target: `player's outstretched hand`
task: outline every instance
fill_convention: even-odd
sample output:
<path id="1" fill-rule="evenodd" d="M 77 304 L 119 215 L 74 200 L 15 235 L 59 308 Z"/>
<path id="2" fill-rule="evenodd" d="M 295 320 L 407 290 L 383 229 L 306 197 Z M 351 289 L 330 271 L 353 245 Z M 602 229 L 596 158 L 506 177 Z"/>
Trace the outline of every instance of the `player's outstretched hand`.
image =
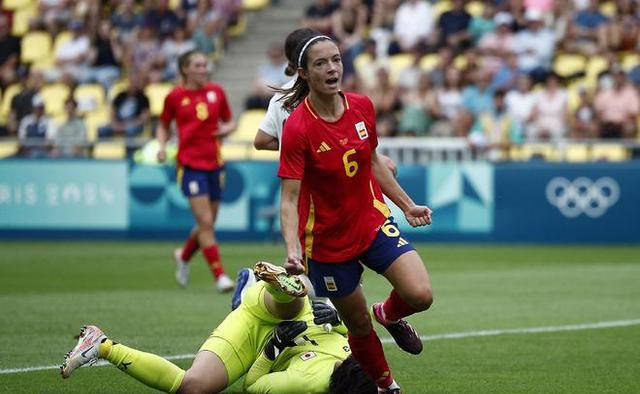
<path id="1" fill-rule="evenodd" d="M 289 274 L 296 275 L 298 275 L 304 273 L 304 266 L 303 262 L 301 258 L 297 256 L 288 256 L 283 266 Z"/>
<path id="2" fill-rule="evenodd" d="M 418 227 L 432 224 L 431 223 L 431 209 L 425 206 L 414 205 L 405 212 L 405 216 L 408 223 L 413 227 Z"/>
<path id="3" fill-rule="evenodd" d="M 274 361 L 283 350 L 287 347 L 291 347 L 296 346 L 295 339 L 298 335 L 302 334 L 307 328 L 306 322 L 302 321 L 281 321 L 273 331 L 273 334 L 265 346 L 264 350 L 266 357 Z"/>
<path id="4" fill-rule="evenodd" d="M 314 318 L 314 324 L 321 326 L 328 323 L 334 326 L 338 326 L 341 322 L 337 310 L 327 304 L 323 302 L 317 301 L 313 301 L 312 306 Z"/>

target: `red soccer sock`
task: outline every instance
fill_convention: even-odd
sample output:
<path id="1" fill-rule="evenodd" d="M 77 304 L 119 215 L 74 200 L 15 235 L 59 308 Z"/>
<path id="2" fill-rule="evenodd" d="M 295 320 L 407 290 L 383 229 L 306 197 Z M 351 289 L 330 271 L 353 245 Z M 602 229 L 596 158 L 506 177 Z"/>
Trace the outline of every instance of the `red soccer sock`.
<path id="1" fill-rule="evenodd" d="M 378 387 L 385 388 L 389 386 L 393 382 L 393 378 L 385 357 L 382 345 L 374 329 L 368 335 L 363 337 L 355 337 L 349 331 L 348 340 L 353 356 L 367 375 L 371 377 L 376 383 Z"/>
<path id="2" fill-rule="evenodd" d="M 416 313 L 416 311 L 400 297 L 398 293 L 393 289 L 388 298 L 383 305 L 383 309 L 384 315 L 386 320 L 392 321 L 396 321 Z"/>
<path id="3" fill-rule="evenodd" d="M 220 259 L 218 246 L 215 244 L 203 249 L 203 252 L 208 263 L 211 271 L 217 280 L 224 272 Z"/>
<path id="4" fill-rule="evenodd" d="M 183 261 L 187 262 L 191 259 L 193 255 L 199 248 L 199 244 L 197 239 L 197 235 L 196 237 L 189 236 L 185 242 L 182 248 L 182 253 L 181 257 Z"/>

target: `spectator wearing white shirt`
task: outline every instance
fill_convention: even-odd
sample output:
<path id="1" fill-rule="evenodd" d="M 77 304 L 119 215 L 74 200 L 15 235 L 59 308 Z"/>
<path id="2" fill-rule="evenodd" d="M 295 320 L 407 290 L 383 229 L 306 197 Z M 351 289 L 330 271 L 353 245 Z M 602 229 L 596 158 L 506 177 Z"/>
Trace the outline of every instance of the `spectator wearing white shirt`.
<path id="1" fill-rule="evenodd" d="M 541 81 L 550 69 L 555 47 L 555 36 L 554 32 L 544 27 L 541 13 L 534 9 L 526 11 L 525 16 L 527 23 L 527 27 L 516 35 L 515 50 L 518 55 L 518 64 L 520 69 L 531 74 L 536 82 Z"/>
<path id="2" fill-rule="evenodd" d="M 389 54 L 395 54 L 401 52 L 408 52 L 417 45 L 423 45 L 431 43 L 433 38 L 434 26 L 433 20 L 434 16 L 430 3 L 422 0 L 407 0 L 399 6 L 396 12 L 394 24 L 394 39 L 389 48 Z"/>
<path id="3" fill-rule="evenodd" d="M 558 76 L 553 73 L 547 75 L 543 89 L 537 92 L 534 97 L 532 121 L 526 132 L 527 139 L 532 141 L 541 140 L 560 140 L 567 137 L 567 124 L 569 119 L 567 110 L 568 106 L 568 92 L 562 87 Z"/>
<path id="4" fill-rule="evenodd" d="M 18 131 L 19 149 L 19 155 L 24 157 L 33 158 L 43 158 L 48 156 L 51 144 L 56 138 L 56 126 L 54 121 L 45 112 L 45 104 L 41 94 L 36 94 L 32 100 L 32 112 L 21 120 Z"/>
<path id="5" fill-rule="evenodd" d="M 526 75 L 522 75 L 518 78 L 517 85 L 517 89 L 510 90 L 505 97 L 505 101 L 508 113 L 510 114 L 512 118 L 518 121 L 525 126 L 531 121 L 535 99 L 535 94 L 532 90 L 532 82 L 530 77 Z"/>
<path id="6" fill-rule="evenodd" d="M 79 76 L 86 75 L 87 71 L 91 65 L 91 42 L 89 37 L 86 33 L 84 23 L 78 20 L 74 20 L 68 25 L 72 33 L 72 37 L 60 45 L 55 54 L 56 67 L 45 72 L 46 79 L 50 81 L 56 81 L 62 78 L 72 81 L 76 81 Z"/>

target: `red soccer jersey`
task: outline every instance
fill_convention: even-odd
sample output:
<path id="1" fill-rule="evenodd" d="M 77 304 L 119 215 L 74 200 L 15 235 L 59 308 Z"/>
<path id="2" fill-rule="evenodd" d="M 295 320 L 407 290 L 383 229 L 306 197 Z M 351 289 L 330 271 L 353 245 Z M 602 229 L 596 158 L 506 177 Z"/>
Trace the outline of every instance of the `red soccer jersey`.
<path id="1" fill-rule="evenodd" d="M 301 188 L 298 206 L 299 220 L 298 232 L 305 256 L 320 262 L 342 262 L 356 257 L 368 249 L 389 213 L 382 196 L 379 186 L 373 176 L 371 166 L 371 156 L 377 145 L 374 107 L 369 98 L 347 92 L 344 96 L 345 112 L 337 122 L 325 122 L 315 113 L 307 98 L 296 108 L 285 124 L 278 177 L 301 180 Z"/>
<path id="2" fill-rule="evenodd" d="M 166 98 L 164 104 L 164 108 L 160 118 L 163 123 L 168 124 L 175 118 L 179 136 L 179 143 L 178 160 L 179 164 L 202 170 L 213 170 L 222 166 L 223 162 L 220 151 L 220 142 L 216 134 L 218 130 L 220 120 L 225 121 L 231 120 L 231 111 L 223 89 L 218 84 L 208 84 L 197 90 L 189 90 L 182 86 L 178 86 L 172 90 Z"/>

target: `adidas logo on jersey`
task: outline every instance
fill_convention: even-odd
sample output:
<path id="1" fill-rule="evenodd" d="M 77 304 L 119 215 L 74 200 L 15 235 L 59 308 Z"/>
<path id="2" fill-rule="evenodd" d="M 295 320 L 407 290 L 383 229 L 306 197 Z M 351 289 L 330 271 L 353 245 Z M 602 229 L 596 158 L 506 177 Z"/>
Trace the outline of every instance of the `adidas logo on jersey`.
<path id="1" fill-rule="evenodd" d="M 317 153 L 326 152 L 331 150 L 331 148 L 327 143 L 323 141 L 320 145 L 318 149 L 317 148 Z"/>
<path id="2" fill-rule="evenodd" d="M 397 247 L 399 248 L 408 244 L 408 240 L 407 242 L 404 238 L 400 237 L 398 241 Z"/>

